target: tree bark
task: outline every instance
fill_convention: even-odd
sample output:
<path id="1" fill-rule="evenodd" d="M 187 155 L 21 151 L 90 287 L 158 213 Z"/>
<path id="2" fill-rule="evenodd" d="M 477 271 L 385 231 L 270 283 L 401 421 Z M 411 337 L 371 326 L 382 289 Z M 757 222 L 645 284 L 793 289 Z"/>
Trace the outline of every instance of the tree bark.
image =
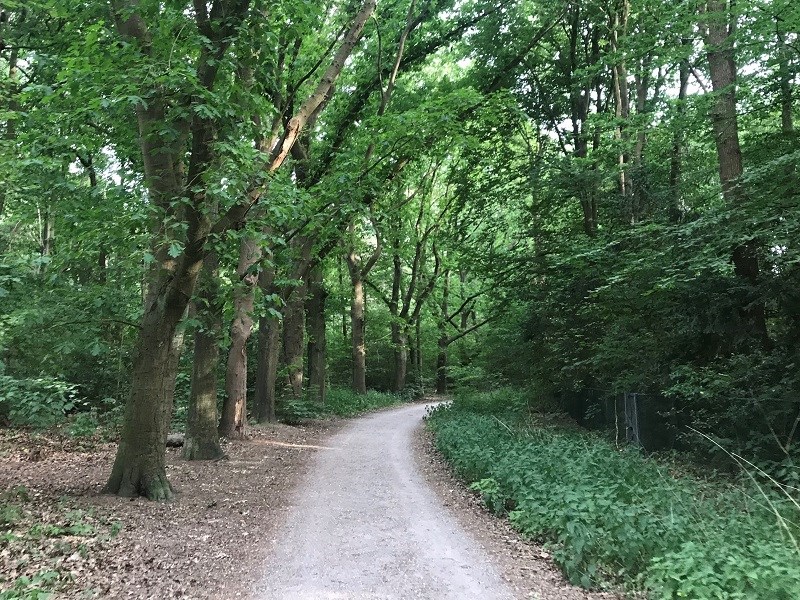
<path id="1" fill-rule="evenodd" d="M 197 315 L 202 327 L 194 335 L 194 348 L 193 367 L 186 430 L 182 453 L 185 460 L 213 460 L 223 456 L 217 428 L 217 375 L 220 351 L 219 345 L 222 326 L 222 308 L 218 279 L 218 258 L 216 252 L 207 253 L 199 284 L 199 298 Z"/>
<path id="2" fill-rule="evenodd" d="M 259 318 L 258 345 L 258 360 L 254 399 L 255 405 L 254 409 L 255 417 L 258 423 L 276 422 L 276 384 L 277 376 L 281 325 L 277 314 L 267 314 Z M 275 274 L 274 265 L 266 264 L 259 276 L 259 285 L 263 297 L 267 298 L 275 296 L 274 278 Z M 278 312 L 278 307 L 271 307 L 274 311 Z"/>
<path id="3" fill-rule="evenodd" d="M 348 263 L 353 265 L 350 270 L 352 289 L 352 295 L 350 317 L 351 322 L 353 371 L 352 390 L 359 394 L 366 394 L 366 357 L 365 334 L 365 295 L 364 284 L 358 264 L 352 264 L 353 259 L 348 257 Z"/>
<path id="4" fill-rule="evenodd" d="M 173 491 L 166 477 L 164 452 L 174 398 L 175 380 L 183 336 L 175 333 L 183 316 L 190 296 L 186 291 L 193 288 L 197 270 L 190 270 L 189 275 L 165 285 L 165 292 L 149 305 L 144 315 L 134 354 L 131 395 L 126 405 L 123 427 L 114 464 L 105 491 L 127 497 L 141 495 L 153 500 L 166 500 L 172 497 Z"/>
<path id="5" fill-rule="evenodd" d="M 781 132 L 787 134 L 794 132 L 793 103 L 793 75 L 790 68 L 790 51 L 786 43 L 785 34 L 781 29 L 781 21 L 776 19 L 776 34 L 778 45 L 779 76 L 780 84 L 781 118 Z"/>
<path id="6" fill-rule="evenodd" d="M 241 240 L 237 275 L 238 283 L 234 290 L 234 314 L 230 329 L 231 344 L 228 355 L 226 373 L 226 397 L 223 407 L 219 430 L 221 436 L 231 439 L 245 437 L 247 422 L 247 343 L 251 334 L 253 325 L 254 294 L 258 276 L 252 269 L 260 261 L 262 254 L 258 239 L 248 235 Z"/>
<path id="7" fill-rule="evenodd" d="M 393 322 L 391 328 L 391 336 L 393 348 L 393 370 L 391 387 L 391 391 L 396 393 L 400 392 L 404 389 L 407 375 L 408 357 L 408 336 L 406 328 L 404 324 L 399 322 Z"/>
<path id="8" fill-rule="evenodd" d="M 447 323 L 449 315 L 449 299 L 450 277 L 450 271 L 447 269 L 443 275 L 443 282 L 442 297 L 440 309 L 441 313 L 441 317 L 438 324 L 438 332 L 439 336 L 437 342 L 438 347 L 437 360 L 437 365 L 436 388 L 437 394 L 446 394 L 447 388 L 448 348 L 449 344 L 447 330 Z"/>
<path id="9" fill-rule="evenodd" d="M 682 58 L 679 65 L 679 91 L 676 108 L 676 113 L 671 152 L 669 182 L 671 193 L 670 215 L 672 222 L 677 223 L 681 222 L 687 210 L 683 197 L 681 184 L 682 174 L 682 166 L 685 136 L 683 119 L 686 113 L 686 102 L 690 72 L 689 58 Z M 683 45 L 687 47 L 691 41 L 683 39 Z"/>
<path id="10" fill-rule="evenodd" d="M 719 175 L 723 196 L 732 209 L 741 206 L 748 198 L 738 182 L 744 170 L 739 140 L 736 89 L 737 72 L 731 32 L 735 25 L 735 16 L 728 14 L 728 4 L 723 0 L 710 0 L 707 4 L 708 21 L 706 25 L 706 48 L 713 90 L 717 97 L 711 113 L 719 166 Z M 766 323 L 766 310 L 763 300 L 754 298 L 760 277 L 760 268 L 758 256 L 758 243 L 753 239 L 734 246 L 732 257 L 735 274 L 750 287 L 752 297 L 745 300 L 740 312 L 746 336 L 758 339 L 764 347 L 769 347 L 770 343 Z"/>
<path id="11" fill-rule="evenodd" d="M 365 331 L 366 298 L 364 280 L 379 259 L 382 250 L 380 235 L 373 219 L 376 237 L 376 248 L 368 260 L 364 264 L 355 249 L 355 223 L 351 221 L 349 226 L 350 246 L 345 258 L 348 268 L 352 289 L 351 308 L 350 312 L 353 371 L 352 390 L 358 394 L 366 394 L 366 354 Z"/>
<path id="12" fill-rule="evenodd" d="M 620 194 L 625 202 L 629 201 L 633 186 L 632 178 L 629 168 L 629 158 L 628 151 L 629 137 L 628 130 L 630 115 L 630 99 L 628 87 L 628 74 L 624 59 L 620 59 L 613 65 L 613 85 L 615 104 L 615 116 L 617 120 L 616 136 L 622 145 L 618 158 L 618 177 Z M 614 13 L 611 34 L 611 53 L 618 53 L 620 36 L 624 38 L 627 34 L 627 26 L 630 9 L 628 0 L 622 0 L 621 5 Z"/>
<path id="13" fill-rule="evenodd" d="M 321 404 L 325 403 L 327 389 L 326 384 L 326 361 L 327 351 L 325 306 L 328 293 L 324 285 L 322 266 L 318 266 L 311 271 L 309 278 L 309 294 L 307 302 L 308 356 L 308 369 L 309 375 L 308 387 L 313 397 Z"/>
<path id="14" fill-rule="evenodd" d="M 305 320 L 305 305 L 307 289 L 306 281 L 292 291 L 285 309 L 283 331 L 283 341 L 284 359 L 287 370 L 287 381 L 293 397 L 298 398 L 302 397 L 304 370 L 304 342 Z"/>

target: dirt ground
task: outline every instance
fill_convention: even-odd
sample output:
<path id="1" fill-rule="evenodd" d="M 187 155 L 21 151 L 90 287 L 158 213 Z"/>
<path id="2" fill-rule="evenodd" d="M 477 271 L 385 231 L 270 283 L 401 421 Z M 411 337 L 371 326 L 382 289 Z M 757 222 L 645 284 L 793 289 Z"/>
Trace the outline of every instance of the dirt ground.
<path id="1" fill-rule="evenodd" d="M 313 458 L 331 435 L 346 426 L 347 421 L 333 420 L 296 427 L 280 425 L 251 429 L 249 440 L 226 444 L 227 459 L 213 462 L 188 462 L 180 459 L 180 449 L 168 449 L 168 474 L 177 492 L 174 502 L 160 503 L 103 495 L 100 491 L 111 468 L 116 444 L 7 430 L 0 430 L 0 591 L 10 590 L 13 580 L 23 576 L 58 587 L 57 598 L 210 599 L 249 598 L 263 580 L 270 549 L 281 543 L 276 538 L 291 512 L 294 491 L 308 472 Z M 490 515 L 471 491 L 454 479 L 447 465 L 435 451 L 429 434 L 419 427 L 412 448 L 420 471 L 439 497 L 443 509 L 455 514 L 456 519 L 478 539 L 518 598 L 565 600 L 609 598 L 613 596 L 589 592 L 567 585 L 543 548 L 524 540 L 504 522 Z"/>
<path id="2" fill-rule="evenodd" d="M 250 440 L 226 444 L 225 450 L 229 458 L 214 462 L 187 462 L 180 458 L 180 449 L 168 449 L 168 475 L 176 491 L 176 499 L 168 503 L 155 503 L 140 499 L 131 500 L 100 494 L 114 458 L 115 444 L 0 430 L 0 507 L 6 506 L 0 514 L 0 590 L 7 591 L 18 577 L 56 580 L 59 598 L 149 598 L 221 599 L 248 597 L 265 558 L 265 540 L 272 534 L 293 489 L 305 472 L 308 460 L 322 439 L 341 425 L 333 421 L 298 427 L 281 425 L 251 428 Z"/>

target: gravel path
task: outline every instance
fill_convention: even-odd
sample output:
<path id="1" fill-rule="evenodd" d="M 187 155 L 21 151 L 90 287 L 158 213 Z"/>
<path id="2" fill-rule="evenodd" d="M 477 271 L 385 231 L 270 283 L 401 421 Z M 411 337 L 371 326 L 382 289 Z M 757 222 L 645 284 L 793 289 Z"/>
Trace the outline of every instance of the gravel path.
<path id="1" fill-rule="evenodd" d="M 264 577 L 253 596 L 260 600 L 460 600 L 474 598 L 485 600 L 512 600 L 514 595 L 476 542 L 441 505 L 441 501 L 418 472 L 412 449 L 412 440 L 427 407 L 418 404 L 372 415 L 355 421 L 326 441 L 327 449 L 319 452 L 308 476 L 299 489 L 284 526 L 278 528 Z"/>

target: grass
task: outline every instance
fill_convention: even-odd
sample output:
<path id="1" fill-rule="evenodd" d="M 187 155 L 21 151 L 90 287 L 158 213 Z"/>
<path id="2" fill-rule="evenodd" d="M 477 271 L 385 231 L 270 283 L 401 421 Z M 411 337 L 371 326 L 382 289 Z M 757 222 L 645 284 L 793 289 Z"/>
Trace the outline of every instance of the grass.
<path id="1" fill-rule="evenodd" d="M 738 483 L 713 483 L 673 473 L 669 468 L 632 450 L 620 451 L 602 439 L 582 432 L 526 427 L 519 417 L 526 401 L 520 392 L 506 390 L 492 394 L 468 394 L 457 398 L 451 406 L 434 409 L 428 420 L 440 451 L 483 498 L 489 508 L 509 518 L 513 525 L 526 535 L 551 545 L 554 557 L 570 580 L 585 587 L 617 586 L 646 592 L 651 599 L 739 600 L 750 599 L 788 600 L 800 598 L 800 510 L 790 496 L 777 487 L 767 488 L 755 479 Z"/>

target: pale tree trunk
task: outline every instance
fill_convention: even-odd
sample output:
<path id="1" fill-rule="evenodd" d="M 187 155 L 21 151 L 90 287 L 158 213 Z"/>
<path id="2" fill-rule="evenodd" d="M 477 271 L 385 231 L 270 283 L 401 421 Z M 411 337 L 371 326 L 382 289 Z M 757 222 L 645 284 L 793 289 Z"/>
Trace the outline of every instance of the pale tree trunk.
<path id="1" fill-rule="evenodd" d="M 326 360 L 327 352 L 326 329 L 326 319 L 325 306 L 328 293 L 324 285 L 322 266 L 318 266 L 309 273 L 309 296 L 307 302 L 308 359 L 308 365 L 309 377 L 308 386 L 312 395 L 319 403 L 324 404 L 326 397 Z"/>
<path id="2" fill-rule="evenodd" d="M 719 176 L 724 198 L 733 209 L 747 202 L 747 195 L 741 187 L 739 180 L 743 172 L 743 164 L 738 131 L 738 120 L 736 98 L 736 81 L 737 77 L 732 35 L 736 17 L 729 14 L 729 8 L 725 0 L 710 0 L 707 4 L 708 21 L 706 25 L 706 49 L 713 89 L 717 97 L 711 113 L 719 165 Z M 757 241 L 751 240 L 739 244 L 733 248 L 732 257 L 735 274 L 755 291 L 759 283 L 760 271 Z M 770 343 L 766 323 L 766 312 L 763 300 L 752 298 L 746 301 L 740 312 L 747 335 L 759 339 L 763 347 L 769 347 Z"/>
<path id="3" fill-rule="evenodd" d="M 243 238 L 240 245 L 239 260 L 236 273 L 238 281 L 234 291 L 234 314 L 230 329 L 231 343 L 227 359 L 226 376 L 226 396 L 219 426 L 220 435 L 227 438 L 241 438 L 245 436 L 247 421 L 247 345 L 253 326 L 254 294 L 258 276 L 253 270 L 262 257 L 258 239 L 248 235 Z"/>
<path id="4" fill-rule="evenodd" d="M 219 347 L 222 327 L 222 306 L 218 281 L 218 257 L 214 251 L 207 253 L 198 285 L 199 286 L 197 317 L 202 326 L 194 334 L 194 348 L 193 367 L 185 439 L 182 453 L 185 460 L 212 460 L 224 456 L 219 441 L 217 426 L 218 413 L 217 408 L 217 375 L 220 351 Z"/>
<path id="5" fill-rule="evenodd" d="M 39 250 L 41 258 L 48 258 L 52 255 L 55 238 L 55 232 L 54 217 L 52 209 L 50 205 L 46 205 L 42 210 L 41 206 L 37 208 L 39 222 L 40 238 L 40 246 Z M 38 268 L 39 275 L 46 273 L 46 263 L 42 262 Z"/>
<path id="6" fill-rule="evenodd" d="M 628 130 L 630 115 L 630 101 L 627 69 L 623 59 L 619 59 L 613 67 L 613 84 L 615 104 L 615 115 L 617 122 L 616 137 L 620 142 L 621 148 L 618 158 L 618 174 L 620 194 L 625 202 L 629 201 L 633 187 L 632 176 L 629 169 L 629 160 L 628 151 L 629 137 Z M 622 0 L 621 7 L 614 13 L 611 34 L 611 52 L 618 52 L 620 37 L 624 38 L 627 34 L 627 28 L 630 9 L 628 0 Z"/>

